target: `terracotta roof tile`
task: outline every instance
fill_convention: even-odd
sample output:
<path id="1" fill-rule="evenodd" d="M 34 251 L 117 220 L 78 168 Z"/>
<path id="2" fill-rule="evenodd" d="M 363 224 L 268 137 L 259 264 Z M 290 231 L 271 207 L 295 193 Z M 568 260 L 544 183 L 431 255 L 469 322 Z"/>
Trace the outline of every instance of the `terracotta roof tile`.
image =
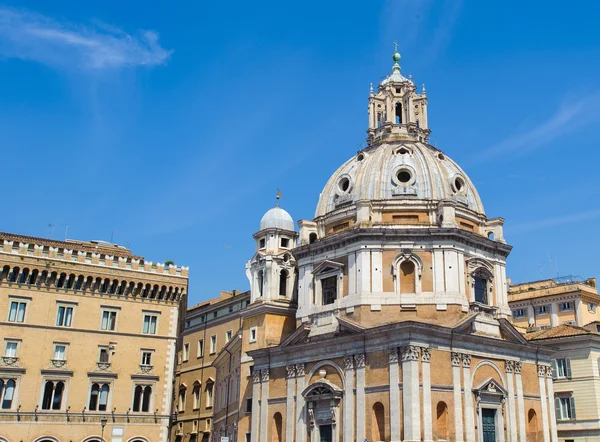
<path id="1" fill-rule="evenodd" d="M 534 332 L 527 333 L 525 336 L 526 339 L 530 341 L 548 339 L 582 335 L 593 335 L 594 333 L 582 327 L 566 324 L 561 324 L 561 325 L 554 327 Z"/>

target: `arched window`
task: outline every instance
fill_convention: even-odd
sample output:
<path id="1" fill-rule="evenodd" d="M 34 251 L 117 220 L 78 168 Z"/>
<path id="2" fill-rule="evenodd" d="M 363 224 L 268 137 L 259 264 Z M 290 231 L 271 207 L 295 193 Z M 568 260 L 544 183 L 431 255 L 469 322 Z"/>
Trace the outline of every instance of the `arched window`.
<path id="1" fill-rule="evenodd" d="M 39 278 L 38 285 L 47 284 L 46 282 L 48 278 L 48 271 L 45 270 L 41 272 L 41 277 Z"/>
<path id="2" fill-rule="evenodd" d="M 371 441 L 385 441 L 385 410 L 383 405 L 381 402 L 377 402 L 373 405 L 372 414 L 372 429 Z"/>
<path id="3" fill-rule="evenodd" d="M 67 277 L 66 273 L 61 273 L 57 283 L 56 286 L 57 288 L 61 288 L 65 287 L 65 285 Z"/>
<path id="4" fill-rule="evenodd" d="M 15 283 L 13 282 L 17 282 L 18 277 L 20 270 L 20 268 L 18 267 L 14 267 L 10 273 L 8 278 L 8 282 Z"/>
<path id="5" fill-rule="evenodd" d="M 272 424 L 272 428 L 271 441 L 276 442 L 281 442 L 283 441 L 282 434 L 283 423 L 281 413 L 278 412 L 274 414 Z"/>
<path id="6" fill-rule="evenodd" d="M 108 384 L 102 384 L 94 383 L 91 388 L 89 406 L 89 411 L 106 411 L 107 409 L 108 399 L 110 388 Z"/>
<path id="7" fill-rule="evenodd" d="M 15 388 L 16 384 L 13 379 L 3 380 L 5 379 L 0 379 L 0 409 L 11 409 L 14 396 Z"/>
<path id="8" fill-rule="evenodd" d="M 289 274 L 287 270 L 283 269 L 285 270 L 281 270 L 280 274 L 279 283 L 279 296 L 282 297 L 287 297 L 287 286 L 288 278 Z"/>
<path id="9" fill-rule="evenodd" d="M 193 409 L 197 411 L 200 407 L 200 398 L 201 386 L 200 384 L 197 380 L 194 384 L 193 389 Z"/>
<path id="10" fill-rule="evenodd" d="M 395 108 L 395 123 L 398 124 L 402 124 L 402 104 L 400 103 L 396 103 Z"/>
<path id="11" fill-rule="evenodd" d="M 31 285 L 35 285 L 38 279 L 39 275 L 39 271 L 37 269 L 33 269 L 31 273 L 29 279 L 27 283 Z"/>
<path id="12" fill-rule="evenodd" d="M 488 304 L 488 298 L 487 294 L 488 290 L 487 280 L 480 276 L 474 276 L 473 278 L 475 301 L 484 304 Z"/>
<path id="13" fill-rule="evenodd" d="M 415 264 L 409 260 L 404 260 L 400 265 L 400 293 L 416 293 L 416 279 Z"/>
<path id="14" fill-rule="evenodd" d="M 150 405 L 151 399 L 152 389 L 149 385 L 144 388 L 142 400 L 142 410 L 140 411 L 146 412 L 150 411 Z"/>
<path id="15" fill-rule="evenodd" d="M 153 299 L 157 298 L 159 290 L 159 286 L 158 285 L 154 285 L 151 294 L 151 298 Z"/>
<path id="16" fill-rule="evenodd" d="M 10 267 L 7 265 L 6 265 L 2 268 L 2 272 L 0 274 L 0 281 L 3 281 L 8 278 L 10 271 Z"/>
<path id="17" fill-rule="evenodd" d="M 257 285 L 258 295 L 259 297 L 263 295 L 263 287 L 264 281 L 263 272 L 261 269 L 258 273 L 257 278 Z"/>
<path id="18" fill-rule="evenodd" d="M 436 409 L 436 421 L 437 439 L 448 439 L 448 408 L 445 402 L 438 402 Z"/>
<path id="19" fill-rule="evenodd" d="M 527 441 L 531 441 L 533 442 L 537 441 L 538 431 L 537 415 L 534 409 L 530 409 L 528 412 L 527 422 L 526 437 Z"/>
<path id="20" fill-rule="evenodd" d="M 150 284 L 146 284 L 145 288 L 143 292 L 142 297 L 147 298 L 150 294 L 152 288 Z"/>
<path id="21" fill-rule="evenodd" d="M 206 408 L 213 407 L 214 384 L 212 381 L 208 381 L 206 385 L 206 391 L 205 389 L 206 395 Z"/>
<path id="22" fill-rule="evenodd" d="M 49 286 L 56 285 L 56 284 L 58 280 L 58 273 L 56 272 L 51 272 L 49 277 L 46 280 L 46 285 Z"/>
<path id="23" fill-rule="evenodd" d="M 111 294 L 116 294 L 118 289 L 119 281 L 116 279 L 115 278 L 112 282 L 112 284 L 108 292 Z"/>
<path id="24" fill-rule="evenodd" d="M 132 411 L 137 412 L 148 412 L 150 409 L 151 396 L 152 392 L 152 387 L 150 386 L 137 385 L 134 390 L 134 397 Z"/>
<path id="25" fill-rule="evenodd" d="M 74 288 L 76 279 L 76 275 L 74 274 L 70 274 L 66 284 L 66 288 L 70 289 Z"/>
<path id="26" fill-rule="evenodd" d="M 30 268 L 24 268 L 20 275 L 18 283 L 23 284 L 27 283 L 28 278 L 30 270 L 28 269 Z"/>
<path id="27" fill-rule="evenodd" d="M 48 380 L 45 384 L 44 389 L 44 393 L 42 403 L 42 410 L 60 410 L 62 406 L 62 399 L 64 388 L 64 381 L 55 381 Z"/>
<path id="28" fill-rule="evenodd" d="M 158 297 L 161 300 L 165 299 L 167 288 L 167 287 L 163 285 L 161 288 L 160 293 Z"/>
<path id="29" fill-rule="evenodd" d="M 312 244 L 317 241 L 318 238 L 316 233 L 314 232 L 313 232 L 309 234 L 309 244 Z"/>
<path id="30" fill-rule="evenodd" d="M 178 404 L 178 410 L 179 412 L 183 412 L 185 411 L 186 399 L 186 390 L 188 390 L 184 387 L 182 385 L 179 389 Z"/>

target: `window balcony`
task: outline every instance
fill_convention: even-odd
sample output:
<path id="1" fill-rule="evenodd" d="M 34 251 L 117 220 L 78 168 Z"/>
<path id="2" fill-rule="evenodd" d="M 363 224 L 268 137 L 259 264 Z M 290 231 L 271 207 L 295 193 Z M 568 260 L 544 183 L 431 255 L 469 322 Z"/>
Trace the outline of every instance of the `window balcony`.
<path id="1" fill-rule="evenodd" d="M 66 364 L 66 359 L 52 359 L 51 362 L 52 367 L 57 368 L 63 368 Z"/>
<path id="2" fill-rule="evenodd" d="M 19 358 L 18 357 L 10 356 L 2 356 L 0 360 L 3 366 L 16 366 L 19 360 Z"/>
<path id="3" fill-rule="evenodd" d="M 142 373 L 146 373 L 146 374 L 151 372 L 154 366 L 145 364 L 140 364 L 140 370 Z"/>
<path id="4" fill-rule="evenodd" d="M 104 371 L 108 372 L 111 371 L 111 363 L 109 362 L 102 362 L 98 361 L 96 364 L 98 372 L 99 371 Z"/>

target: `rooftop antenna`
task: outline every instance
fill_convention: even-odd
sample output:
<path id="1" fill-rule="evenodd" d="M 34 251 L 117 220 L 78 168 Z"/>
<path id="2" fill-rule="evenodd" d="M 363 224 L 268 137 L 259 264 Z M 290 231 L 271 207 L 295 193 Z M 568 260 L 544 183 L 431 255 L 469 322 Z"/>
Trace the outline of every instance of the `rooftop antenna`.
<path id="1" fill-rule="evenodd" d="M 278 200 L 282 198 L 282 194 L 280 190 L 278 188 L 277 190 L 276 199 Z"/>
<path id="2" fill-rule="evenodd" d="M 50 236 L 53 240 L 54 234 L 55 225 L 53 224 L 48 224 L 48 226 L 51 230 Z"/>
<path id="3" fill-rule="evenodd" d="M 114 243 L 113 238 L 114 240 L 114 230 L 112 230 L 111 233 L 111 238 L 110 242 L 113 243 Z"/>

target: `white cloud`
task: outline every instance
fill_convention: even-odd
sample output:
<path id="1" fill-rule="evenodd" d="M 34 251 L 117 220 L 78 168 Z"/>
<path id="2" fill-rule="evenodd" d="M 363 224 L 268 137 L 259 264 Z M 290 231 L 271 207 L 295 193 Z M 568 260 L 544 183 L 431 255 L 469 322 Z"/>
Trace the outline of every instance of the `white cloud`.
<path id="1" fill-rule="evenodd" d="M 547 144 L 564 135 L 577 130 L 600 119 L 600 91 L 576 100 L 565 101 L 554 113 L 550 118 L 527 131 L 510 136 L 504 140 L 480 152 L 474 159 L 480 161 L 510 153 L 518 152 L 520 154 L 531 152 Z"/>
<path id="2" fill-rule="evenodd" d="M 172 52 L 162 48 L 158 42 L 158 34 L 153 31 L 139 31 L 134 35 L 128 34 L 120 29 L 98 23 L 91 25 L 80 25 L 57 20 L 35 13 L 23 10 L 0 7 L 0 56 L 32 61 L 63 69 L 105 70 L 139 66 L 148 66 L 164 64 Z"/>

